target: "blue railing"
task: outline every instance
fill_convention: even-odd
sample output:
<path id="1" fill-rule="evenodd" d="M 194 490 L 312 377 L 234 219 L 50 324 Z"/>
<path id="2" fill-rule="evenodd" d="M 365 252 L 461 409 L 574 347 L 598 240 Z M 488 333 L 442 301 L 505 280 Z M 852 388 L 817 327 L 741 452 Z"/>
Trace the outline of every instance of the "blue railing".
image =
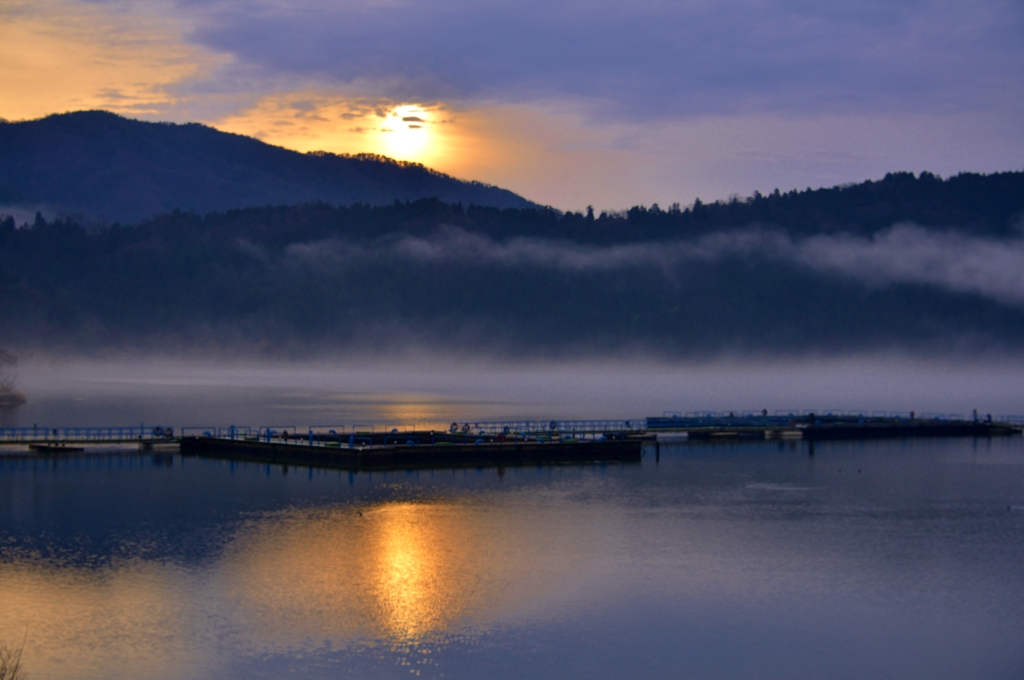
<path id="1" fill-rule="evenodd" d="M 682 429 L 687 427 L 764 426 L 775 426 L 789 422 L 808 422 L 812 414 L 817 422 L 856 422 L 861 423 L 899 421 L 906 422 L 979 422 L 1024 425 L 1024 416 L 1006 415 L 992 416 L 988 414 L 966 417 L 961 413 L 946 413 L 902 411 L 875 411 L 828 409 L 779 409 L 769 415 L 764 411 L 693 411 L 685 413 L 668 411 L 661 418 L 647 418 L 647 429 Z"/>
<path id="2" fill-rule="evenodd" d="M 0 427 L 0 442 L 12 443 L 23 442 L 103 442 L 148 441 L 171 439 L 177 434 L 173 427 L 140 425 L 125 427 L 69 427 L 61 428 L 39 427 Z"/>

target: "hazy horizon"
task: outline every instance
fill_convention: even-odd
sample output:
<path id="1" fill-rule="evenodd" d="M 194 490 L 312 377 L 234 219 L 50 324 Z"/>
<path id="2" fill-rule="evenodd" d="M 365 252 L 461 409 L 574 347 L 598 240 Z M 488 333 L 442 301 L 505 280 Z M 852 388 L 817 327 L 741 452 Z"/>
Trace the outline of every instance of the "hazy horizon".
<path id="1" fill-rule="evenodd" d="M 18 385 L 29 401 L 19 409 L 0 412 L 0 424 L 7 426 L 129 426 L 143 422 L 180 426 L 274 425 L 303 428 L 317 425 L 444 426 L 453 421 L 643 418 L 669 412 L 832 411 L 937 413 L 969 417 L 974 408 L 982 415 L 1024 415 L 1024 393 L 1018 388 L 1024 378 L 1024 361 L 991 358 L 926 360 L 905 356 L 754 360 L 718 360 L 706 362 L 609 361 L 517 362 L 421 355 L 418 359 L 383 359 L 352 361 L 222 361 L 169 359 L 75 360 L 25 360 L 18 366 Z"/>

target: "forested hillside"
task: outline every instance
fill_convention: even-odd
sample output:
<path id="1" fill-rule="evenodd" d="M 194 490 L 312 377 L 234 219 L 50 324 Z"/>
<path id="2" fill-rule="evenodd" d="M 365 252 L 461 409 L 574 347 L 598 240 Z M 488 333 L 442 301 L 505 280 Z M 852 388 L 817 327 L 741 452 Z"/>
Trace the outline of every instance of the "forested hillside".
<path id="1" fill-rule="evenodd" d="M 854 352 L 898 349 L 933 353 L 1024 348 L 1024 173 L 962 175 L 948 179 L 902 173 L 855 186 L 767 195 L 685 208 L 637 207 L 621 214 L 558 213 L 549 209 L 502 209 L 424 200 L 379 206 L 312 204 L 197 214 L 177 211 L 133 226 L 88 228 L 67 219 L 17 226 L 11 218 L 0 222 L 0 342 L 20 350 L 205 352 L 286 355 L 396 350 L 411 346 L 459 352 L 544 356 L 633 352 L 681 356 L 736 352 Z"/>
<path id="2" fill-rule="evenodd" d="M 324 153 L 304 154 L 267 144 L 252 138 L 223 132 L 198 124 L 148 123 L 100 111 L 88 111 L 49 116 L 39 120 L 0 124 L 0 206 L 44 206 L 53 213 L 82 215 L 87 221 L 134 222 L 176 209 L 204 212 L 234 208 L 320 201 L 347 204 L 358 201 L 371 204 L 431 197 L 501 207 L 529 207 L 534 204 L 506 190 L 476 182 L 464 182 L 416 164 L 370 155 L 347 156 Z"/>

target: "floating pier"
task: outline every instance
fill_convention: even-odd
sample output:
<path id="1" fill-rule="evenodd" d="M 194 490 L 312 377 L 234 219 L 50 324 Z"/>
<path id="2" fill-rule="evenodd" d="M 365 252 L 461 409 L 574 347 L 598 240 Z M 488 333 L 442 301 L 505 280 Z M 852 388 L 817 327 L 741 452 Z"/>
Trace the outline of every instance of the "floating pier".
<path id="1" fill-rule="evenodd" d="M 678 413 L 628 420 L 569 420 L 454 423 L 446 430 L 389 429 L 371 426 L 335 427 L 187 427 L 177 430 L 167 427 L 68 428 L 0 428 L 0 443 L 14 446 L 3 455 L 63 456 L 111 445 L 135 445 L 144 451 L 180 450 L 181 455 L 355 471 L 603 463 L 639 463 L 645 441 L 652 441 L 657 456 L 661 444 L 710 443 L 743 440 L 803 440 L 812 441 L 937 437 L 990 437 L 1020 434 L 1024 429 L 1024 416 L 977 416 L 905 413 L 775 412 Z"/>
<path id="2" fill-rule="evenodd" d="M 847 414 L 785 413 L 772 415 L 763 412 L 739 414 L 674 414 L 646 419 L 646 432 L 654 434 L 662 442 L 684 433 L 688 440 L 768 439 L 800 439 L 812 441 L 935 437 L 988 437 L 1021 434 L 1023 421 L 1006 415 L 995 421 L 989 416 L 975 420 L 958 417 L 907 414 Z"/>
<path id="3" fill-rule="evenodd" d="M 404 443 L 381 444 L 352 447 L 311 445 L 301 439 L 260 441 L 206 437 L 182 437 L 180 447 L 182 455 L 288 465 L 330 468 L 357 471 L 403 470 L 433 468 L 498 467 L 619 462 L 624 463 L 640 463 L 644 438 L 638 437 L 598 440 L 567 439 L 556 441 L 481 441 L 479 437 L 471 443 L 443 441 L 429 442 L 429 433 L 406 433 Z M 427 440 L 425 444 L 410 443 L 419 436 Z"/>

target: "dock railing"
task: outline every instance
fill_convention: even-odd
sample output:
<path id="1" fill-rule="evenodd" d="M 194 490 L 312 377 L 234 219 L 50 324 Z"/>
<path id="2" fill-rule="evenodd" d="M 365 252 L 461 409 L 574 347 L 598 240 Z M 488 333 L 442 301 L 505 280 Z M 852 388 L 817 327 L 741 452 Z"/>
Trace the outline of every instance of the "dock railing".
<path id="1" fill-rule="evenodd" d="M 181 428 L 181 436 L 272 442 L 281 441 L 311 446 L 334 447 L 381 445 L 409 445 L 416 446 L 424 444 L 475 442 L 478 438 L 505 440 L 593 440 L 646 433 L 647 423 L 645 418 L 634 419 L 479 421 L 456 422 L 447 427 L 422 428 L 411 426 L 392 427 L 379 424 L 296 426 L 226 427 L 192 426 Z"/>
<path id="2" fill-rule="evenodd" d="M 999 423 L 1018 426 L 1024 425 L 1024 416 L 1006 415 L 992 416 L 988 414 L 966 417 L 961 413 L 949 413 L 902 411 L 879 411 L 828 409 L 776 409 L 770 414 L 766 411 L 692 411 L 688 412 L 668 411 L 660 418 L 647 418 L 646 428 L 650 430 L 680 430 L 690 428 L 755 428 L 760 427 L 773 428 L 807 424 L 813 419 L 816 424 L 879 424 L 896 422 L 905 423 L 959 423 L 974 422 Z"/>
<path id="3" fill-rule="evenodd" d="M 0 443 L 62 443 L 66 442 L 85 443 L 109 443 L 139 441 L 170 440 L 174 438 L 176 433 L 173 427 L 140 425 L 139 426 L 101 427 L 72 427 L 56 428 L 35 426 L 31 427 L 0 427 Z"/>
<path id="4" fill-rule="evenodd" d="M 447 427 L 387 426 L 381 424 L 297 426 L 293 424 L 266 426 L 190 426 L 178 428 L 148 425 L 107 427 L 0 427 L 0 443 L 15 444 L 50 443 L 97 443 L 174 441 L 181 437 L 199 437 L 259 441 L 284 441 L 312 446 L 335 447 L 377 445 L 421 445 L 442 442 L 466 442 L 482 439 L 548 441 L 563 440 L 597 440 L 602 438 L 641 435 L 649 431 L 682 430 L 690 428 L 766 428 L 789 427 L 807 422 L 812 413 L 817 424 L 842 423 L 868 424 L 897 421 L 907 423 L 955 423 L 982 422 L 1024 427 L 1024 416 L 950 413 L 821 409 L 778 409 L 770 415 L 763 411 L 668 411 L 661 417 L 624 419 L 571 419 L 480 421 L 455 422 Z"/>
<path id="5" fill-rule="evenodd" d="M 597 419 L 494 421 L 476 421 L 461 423 L 452 423 L 448 430 L 449 434 L 459 435 L 545 437 L 556 435 L 561 438 L 574 435 L 580 438 L 591 438 L 613 433 L 643 434 L 647 428 L 647 418 L 633 419 Z"/>

